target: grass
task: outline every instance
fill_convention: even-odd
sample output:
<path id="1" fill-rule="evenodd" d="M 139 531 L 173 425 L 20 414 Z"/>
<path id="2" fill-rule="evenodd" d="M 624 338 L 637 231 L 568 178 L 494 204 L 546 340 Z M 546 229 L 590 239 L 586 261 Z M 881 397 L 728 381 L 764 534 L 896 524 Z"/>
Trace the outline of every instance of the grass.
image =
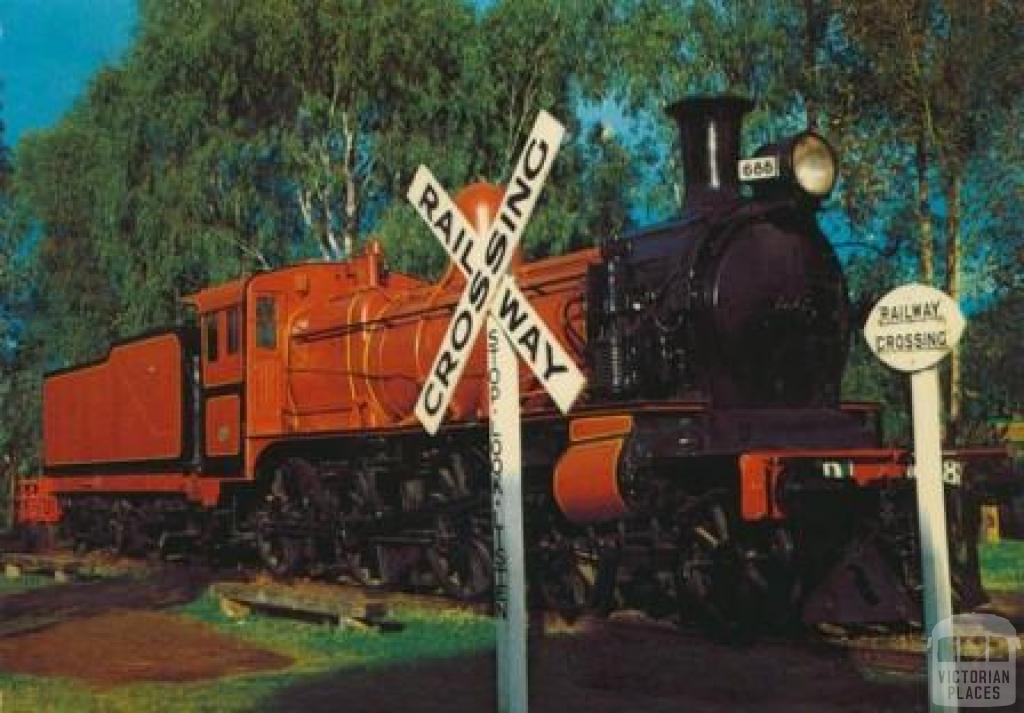
<path id="1" fill-rule="evenodd" d="M 314 625 L 272 617 L 255 615 L 239 620 L 228 619 L 221 611 L 215 597 L 207 595 L 177 610 L 183 613 L 211 624 L 220 630 L 319 666 L 324 663 L 355 665 L 369 667 L 399 663 L 414 659 L 451 657 L 493 648 L 495 627 L 492 619 L 461 611 L 424 611 L 413 609 L 398 609 L 394 618 L 404 626 L 400 632 L 382 634 L 373 630 L 337 629 L 324 625 Z"/>
<path id="2" fill-rule="evenodd" d="M 992 592 L 1024 591 L 1024 541 L 1018 540 L 1005 540 L 999 543 L 989 544 L 983 544 L 979 546 L 979 555 L 982 571 L 982 581 L 985 588 Z"/>
<path id="3" fill-rule="evenodd" d="M 21 576 L 10 578 L 4 576 L 0 576 L 0 596 L 17 593 L 26 590 L 49 586 L 54 586 L 58 584 L 52 576 L 33 574 L 22 574 Z M 0 711 L 4 710 L 0 707 Z"/>
<path id="4" fill-rule="evenodd" d="M 171 611 L 177 615 L 197 619 L 248 642 L 292 657 L 296 663 L 282 671 L 242 675 L 189 683 L 140 683 L 99 691 L 72 680 L 0 674 L 0 712 L 71 711 L 78 713 L 144 713 L 161 711 L 218 712 L 258 710 L 262 702 L 291 685 L 311 681 L 322 674 L 341 671 L 370 671 L 413 661 L 437 660 L 491 650 L 494 645 L 494 621 L 465 612 L 442 612 L 405 609 L 396 612 L 395 617 L 404 627 L 401 632 L 384 634 L 373 631 L 345 630 L 258 615 L 235 621 L 221 613 L 216 597 L 207 595 Z M 984 585 L 991 591 L 1024 591 L 1024 541 L 1007 541 L 979 546 Z M 0 579 L 0 594 L 53 583 L 52 578 L 28 576 L 14 580 Z"/>
<path id="5" fill-rule="evenodd" d="M 489 650 L 494 647 L 494 623 L 488 618 L 461 612 L 424 612 L 410 609 L 397 611 L 395 617 L 404 627 L 400 632 L 383 634 L 372 630 L 342 630 L 289 620 L 255 615 L 235 621 L 222 614 L 216 598 L 207 595 L 173 611 L 179 615 L 198 619 L 255 645 L 293 657 L 296 663 L 282 671 L 243 675 L 190 683 L 140 683 L 99 691 L 71 680 L 0 674 L 0 711 L 54 711 L 140 713 L 163 711 L 227 712 L 259 709 L 260 701 L 301 680 L 334 671 L 379 668 L 416 660 L 440 659 Z"/>

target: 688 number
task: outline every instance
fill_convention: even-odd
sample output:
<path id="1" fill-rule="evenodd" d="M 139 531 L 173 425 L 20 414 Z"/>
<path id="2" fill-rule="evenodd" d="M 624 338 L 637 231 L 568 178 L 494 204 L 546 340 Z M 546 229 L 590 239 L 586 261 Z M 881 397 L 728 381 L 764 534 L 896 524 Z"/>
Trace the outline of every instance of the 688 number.
<path id="1" fill-rule="evenodd" d="M 747 159 L 740 161 L 739 172 L 741 180 L 746 181 L 751 181 L 762 180 L 776 177 L 778 174 L 777 158 L 773 157 L 763 157 L 757 158 Z"/>

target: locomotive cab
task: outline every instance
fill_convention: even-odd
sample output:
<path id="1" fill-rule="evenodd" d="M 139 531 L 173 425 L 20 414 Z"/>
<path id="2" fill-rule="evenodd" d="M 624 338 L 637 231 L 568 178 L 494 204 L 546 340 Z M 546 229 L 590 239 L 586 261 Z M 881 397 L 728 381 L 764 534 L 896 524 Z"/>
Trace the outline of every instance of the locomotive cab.
<path id="1" fill-rule="evenodd" d="M 243 439 L 242 407 L 244 395 L 244 323 L 243 300 L 245 280 L 238 280 L 192 295 L 186 302 L 196 309 L 199 325 L 199 354 L 192 368 L 195 412 L 193 421 L 195 436 L 197 466 L 201 472 L 231 475 L 240 471 Z"/>

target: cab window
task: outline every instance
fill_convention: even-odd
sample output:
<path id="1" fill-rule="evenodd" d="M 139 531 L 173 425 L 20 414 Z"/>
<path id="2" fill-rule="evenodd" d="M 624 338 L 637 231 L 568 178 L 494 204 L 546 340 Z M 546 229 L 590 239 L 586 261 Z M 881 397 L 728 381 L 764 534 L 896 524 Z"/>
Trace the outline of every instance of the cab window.
<path id="1" fill-rule="evenodd" d="M 234 307 L 227 310 L 226 338 L 227 337 L 226 351 L 229 356 L 235 354 L 239 351 L 240 345 L 240 312 L 238 307 Z"/>
<path id="2" fill-rule="evenodd" d="M 256 332 L 255 339 L 257 347 L 268 349 L 275 349 L 277 344 L 276 304 L 273 296 L 263 295 L 256 298 Z"/>
<path id="3" fill-rule="evenodd" d="M 211 313 L 203 316 L 204 331 L 206 348 L 205 350 L 207 362 L 215 362 L 218 358 L 218 313 Z"/>

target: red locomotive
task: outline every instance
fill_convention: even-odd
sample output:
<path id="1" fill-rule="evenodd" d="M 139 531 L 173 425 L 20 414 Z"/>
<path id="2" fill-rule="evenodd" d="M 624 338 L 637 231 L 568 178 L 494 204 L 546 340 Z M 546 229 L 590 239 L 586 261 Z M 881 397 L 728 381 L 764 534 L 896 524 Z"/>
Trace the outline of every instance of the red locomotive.
<path id="1" fill-rule="evenodd" d="M 806 132 L 758 151 L 759 161 L 779 174 L 747 191 L 738 179 L 739 131 L 746 100 L 723 97 L 685 100 L 671 108 L 681 127 L 687 196 L 683 219 L 568 255 L 517 265 L 519 287 L 588 376 L 588 390 L 569 418 L 559 414 L 527 370 L 522 369 L 524 475 L 532 591 L 554 605 L 612 607 L 624 602 L 658 612 L 680 608 L 725 631 L 802 614 L 806 621 L 875 621 L 915 619 L 916 529 L 906 452 L 881 448 L 876 407 L 840 403 L 838 393 L 849 340 L 849 307 L 840 267 L 814 215 L 835 180 L 834 156 L 822 138 Z M 22 500 L 24 521 L 59 522 L 64 533 L 82 545 L 130 551 L 250 543 L 273 573 L 339 573 L 365 583 L 434 585 L 462 599 L 482 596 L 491 585 L 483 346 L 479 344 L 438 437 L 428 438 L 412 411 L 464 283 L 455 269 L 435 284 L 389 270 L 378 243 L 370 241 L 362 254 L 344 262 L 294 265 L 192 294 L 197 324 L 117 343 L 102 361 L 50 374 L 44 384 L 44 473 Z M 960 598 L 974 602 L 980 595 L 970 507 L 950 524 L 964 551 L 953 552 Z M 500 193 L 477 185 L 458 198 L 464 213 L 496 209 Z"/>

